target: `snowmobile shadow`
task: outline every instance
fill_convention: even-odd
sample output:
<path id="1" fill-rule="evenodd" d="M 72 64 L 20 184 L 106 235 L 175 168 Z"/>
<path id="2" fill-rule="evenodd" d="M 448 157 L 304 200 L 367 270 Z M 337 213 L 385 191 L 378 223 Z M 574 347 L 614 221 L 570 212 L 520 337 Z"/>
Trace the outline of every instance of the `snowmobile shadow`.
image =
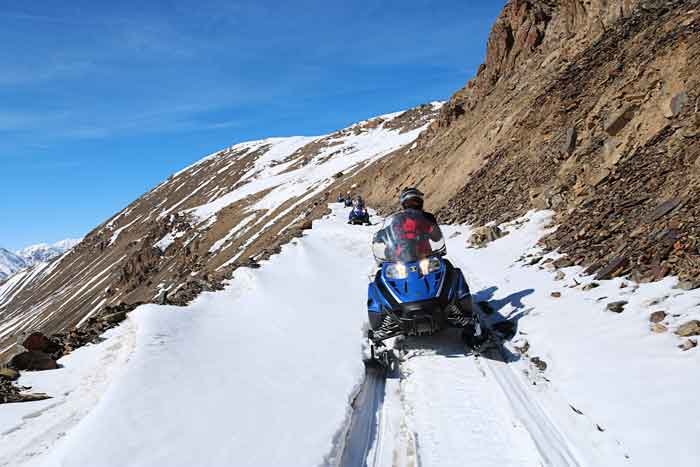
<path id="1" fill-rule="evenodd" d="M 510 351 L 505 343 L 513 339 L 517 334 L 519 320 L 530 313 L 533 308 L 526 308 L 521 300 L 534 292 L 534 289 L 526 289 L 509 295 L 502 299 L 493 300 L 494 295 L 498 288 L 493 286 L 473 294 L 475 303 L 485 303 L 486 307 L 482 305 L 476 310 L 481 314 L 483 321 L 492 333 L 489 344 L 479 353 L 481 357 L 505 363 L 513 363 L 520 359 L 519 355 Z M 418 356 L 437 355 L 447 358 L 462 358 L 466 355 L 475 354 L 471 349 L 466 348 L 461 337 L 461 329 L 447 329 L 439 333 L 431 336 L 407 337 L 395 343 L 395 347 L 402 351 L 402 361 Z M 500 312 L 507 304 L 516 310 L 506 316 Z"/>
<path id="2" fill-rule="evenodd" d="M 513 293 L 502 299 L 493 299 L 494 295 L 498 288 L 493 286 L 473 294 L 473 300 L 478 306 L 478 310 L 482 315 L 486 324 L 498 334 L 500 339 L 508 341 L 512 339 L 517 333 L 517 328 L 519 320 L 530 313 L 533 308 L 526 308 L 521 299 L 533 293 L 535 289 L 526 289 Z M 506 316 L 500 311 L 509 304 L 513 310 Z"/>
<path id="3" fill-rule="evenodd" d="M 525 306 L 522 302 L 523 298 L 534 293 L 534 289 L 525 289 L 518 292 L 515 292 L 502 299 L 494 299 L 495 293 L 499 287 L 493 286 L 475 293 L 473 296 L 475 303 L 486 302 L 493 312 L 498 312 L 507 305 L 511 305 L 516 310 L 522 310 Z"/>

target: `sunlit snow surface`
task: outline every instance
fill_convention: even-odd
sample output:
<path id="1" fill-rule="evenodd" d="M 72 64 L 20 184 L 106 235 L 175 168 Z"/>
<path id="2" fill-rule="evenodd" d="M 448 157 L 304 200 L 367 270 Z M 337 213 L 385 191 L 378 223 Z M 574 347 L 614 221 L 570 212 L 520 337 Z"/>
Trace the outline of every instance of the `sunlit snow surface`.
<path id="1" fill-rule="evenodd" d="M 62 360 L 62 370 L 25 374 L 19 382 L 55 396 L 49 401 L 0 406 L 0 465 L 111 466 L 193 465 L 290 466 L 327 465 L 348 417 L 349 401 L 362 380 L 361 345 L 368 274 L 374 268 L 368 245 L 374 228 L 347 226 L 344 209 L 333 204 L 334 213 L 255 270 L 239 269 L 225 291 L 203 294 L 188 308 L 147 305 L 139 308 L 101 344 L 84 347 Z M 399 452 L 401 435 L 412 439 L 420 466 L 478 465 L 511 466 L 567 465 L 614 466 L 696 465 L 696 441 L 700 432 L 698 349 L 683 352 L 675 347 L 681 341 L 670 332 L 660 335 L 649 332 L 648 314 L 660 308 L 677 315 L 668 324 L 671 330 L 686 320 L 699 317 L 700 291 L 680 293 L 671 278 L 655 284 L 618 288 L 623 280 L 602 281 L 599 288 L 586 292 L 564 286 L 592 279 L 580 276 L 580 268 L 567 268 L 565 281 L 554 281 L 554 273 L 513 261 L 534 247 L 550 218 L 548 213 L 532 213 L 521 226 L 504 226 L 511 233 L 483 249 L 465 249 L 469 228 L 445 226 L 449 256 L 464 272 L 478 300 L 486 300 L 503 315 L 519 318 L 517 343 L 530 342 L 529 356 L 539 356 L 549 364 L 545 374 L 537 373 L 525 359 L 508 364 L 465 356 L 451 334 L 429 338 L 402 363 L 402 379 L 390 383 L 383 416 L 385 445 L 378 456 L 384 466 L 407 457 Z M 622 315 L 605 312 L 606 303 L 622 299 L 630 301 Z M 560 299 L 550 297 L 552 290 L 563 293 Z"/>

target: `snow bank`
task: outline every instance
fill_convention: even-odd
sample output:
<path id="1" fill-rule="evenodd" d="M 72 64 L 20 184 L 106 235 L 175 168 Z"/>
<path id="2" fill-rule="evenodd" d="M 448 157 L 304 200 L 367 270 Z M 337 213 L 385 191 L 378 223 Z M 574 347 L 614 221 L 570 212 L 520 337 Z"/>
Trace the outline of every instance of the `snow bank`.
<path id="1" fill-rule="evenodd" d="M 533 376 L 533 370 L 523 359 L 515 365 L 530 374 L 529 384 L 542 405 L 581 449 L 581 455 L 591 465 L 696 465 L 698 460 L 696 445 L 700 432 L 700 406 L 696 403 L 700 377 L 698 348 L 684 353 L 677 348 L 681 340 L 671 332 L 678 323 L 700 318 L 700 290 L 684 292 L 673 288 L 677 280 L 669 278 L 657 283 L 636 285 L 623 279 L 599 281 L 600 287 L 587 291 L 566 286 L 591 283 L 592 276 L 583 276 L 581 267 L 564 268 L 566 279 L 555 282 L 555 273 L 514 261 L 527 252 L 537 253 L 536 242 L 544 233 L 551 216 L 545 212 L 530 214 L 521 228 L 505 227 L 511 233 L 482 249 L 465 249 L 465 242 L 469 235 L 469 228 L 445 227 L 446 237 L 463 233 L 448 240 L 448 253 L 464 271 L 478 300 L 487 300 L 504 315 L 519 318 L 520 339 L 530 342 L 530 356 L 539 356 L 547 363 L 546 380 Z M 670 331 L 664 334 L 650 333 L 649 313 L 663 309 L 671 316 Z M 606 304 L 621 300 L 629 301 L 621 315 L 606 311 Z M 561 298 L 552 298 L 551 292 L 561 292 Z"/>
<path id="2" fill-rule="evenodd" d="M 127 321 L 135 334 L 136 346 L 117 383 L 112 385 L 89 415 L 49 451 L 49 446 L 57 440 L 40 437 L 48 451 L 32 461 L 44 465 L 156 466 L 229 465 L 319 465 L 334 448 L 335 437 L 347 419 L 349 402 L 365 371 L 362 362 L 362 324 L 366 320 L 365 299 L 367 273 L 373 266 L 367 247 L 372 232 L 344 225 L 342 212 L 314 223 L 312 234 L 284 247 L 282 253 L 265 262 L 260 270 L 238 269 L 228 287 L 222 292 L 202 294 L 189 308 L 146 305 L 133 312 Z M 42 372 L 34 390 L 54 392 L 47 382 L 60 380 L 79 363 L 68 359 L 62 372 Z M 29 422 L 36 434 L 49 419 L 43 416 Z M 83 354 L 100 353 L 109 342 L 83 349 Z M 26 457 L 7 457 L 9 465 L 21 465 Z M 13 424 L 0 417 L 0 432 Z M 18 439 L 30 428 L 17 426 Z M 71 386 L 69 379 L 59 384 Z M 72 404 L 84 406 L 79 399 Z M 83 396 L 65 396 L 70 400 Z"/>

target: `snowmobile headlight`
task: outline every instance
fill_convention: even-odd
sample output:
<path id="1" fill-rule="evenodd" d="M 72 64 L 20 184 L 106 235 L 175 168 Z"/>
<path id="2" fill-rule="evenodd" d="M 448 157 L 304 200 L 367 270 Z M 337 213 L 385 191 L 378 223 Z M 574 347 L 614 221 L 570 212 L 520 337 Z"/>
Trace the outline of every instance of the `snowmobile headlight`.
<path id="1" fill-rule="evenodd" d="M 421 260 L 419 264 L 420 270 L 423 275 L 427 275 L 440 269 L 440 260 L 437 258 L 426 258 Z"/>
<path id="2" fill-rule="evenodd" d="M 407 273 L 406 266 L 402 263 L 395 263 L 388 265 L 385 271 L 386 277 L 390 279 L 403 279 L 407 277 Z"/>

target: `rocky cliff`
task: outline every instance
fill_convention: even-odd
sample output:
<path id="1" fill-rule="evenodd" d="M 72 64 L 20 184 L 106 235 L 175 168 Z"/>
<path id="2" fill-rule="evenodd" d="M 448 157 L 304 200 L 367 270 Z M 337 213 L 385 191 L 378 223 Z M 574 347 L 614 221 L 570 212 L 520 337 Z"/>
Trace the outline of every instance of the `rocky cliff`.
<path id="1" fill-rule="evenodd" d="M 488 42 L 485 62 L 476 76 L 445 105 L 438 120 L 419 139 L 410 157 L 385 158 L 376 168 L 382 189 L 366 187 L 375 202 L 388 207 L 396 190 L 407 184 L 420 184 L 429 194 L 429 203 L 438 210 L 443 221 L 481 224 L 506 221 L 533 208 L 555 209 L 560 228 L 546 240 L 547 245 L 570 255 L 575 263 L 589 266 L 589 271 L 605 277 L 631 273 L 636 280 L 652 280 L 670 273 L 680 275 L 690 287 L 700 279 L 700 264 L 698 232 L 700 165 L 700 88 L 700 1 L 642 1 L 510 0 L 497 20 Z M 392 196 L 382 194 L 388 184 Z"/>

